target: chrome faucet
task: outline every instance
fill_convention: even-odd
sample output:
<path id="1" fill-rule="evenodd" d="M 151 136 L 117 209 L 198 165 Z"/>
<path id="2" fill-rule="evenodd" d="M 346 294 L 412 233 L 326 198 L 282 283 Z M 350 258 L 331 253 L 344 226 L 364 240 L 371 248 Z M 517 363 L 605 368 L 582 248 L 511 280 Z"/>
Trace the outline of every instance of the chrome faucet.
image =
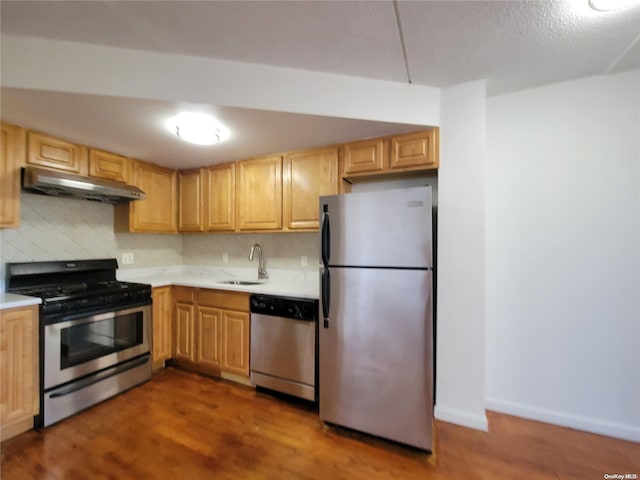
<path id="1" fill-rule="evenodd" d="M 263 279 L 269 279 L 268 272 L 264 269 L 264 264 L 263 251 L 261 245 L 258 243 L 254 243 L 251 247 L 249 258 L 249 261 L 253 261 L 255 247 L 259 248 L 259 258 L 258 275 L 258 279 L 262 280 Z"/>

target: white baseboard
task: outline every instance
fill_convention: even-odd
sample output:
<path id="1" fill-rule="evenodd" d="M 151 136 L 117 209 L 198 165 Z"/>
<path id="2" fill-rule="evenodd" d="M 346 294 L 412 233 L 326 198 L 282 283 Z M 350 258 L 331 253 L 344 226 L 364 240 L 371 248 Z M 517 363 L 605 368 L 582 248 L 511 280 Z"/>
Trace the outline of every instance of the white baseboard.
<path id="1" fill-rule="evenodd" d="M 480 415 L 469 412 L 450 408 L 436 404 L 434 408 L 434 417 L 439 420 L 479 430 L 484 431 L 488 431 L 488 422 L 484 412 Z"/>
<path id="2" fill-rule="evenodd" d="M 485 407 L 489 410 L 561 426 L 631 441 L 640 442 L 640 427 L 633 426 L 587 417 L 569 414 L 503 400 L 492 398 L 487 398 Z"/>

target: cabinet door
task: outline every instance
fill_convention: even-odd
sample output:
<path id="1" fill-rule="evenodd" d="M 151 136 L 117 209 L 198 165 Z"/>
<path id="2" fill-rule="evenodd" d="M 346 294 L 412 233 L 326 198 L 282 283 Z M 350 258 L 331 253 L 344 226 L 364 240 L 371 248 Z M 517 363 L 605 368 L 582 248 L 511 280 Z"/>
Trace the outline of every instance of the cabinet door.
<path id="1" fill-rule="evenodd" d="M 222 349 L 223 353 L 222 366 L 222 370 L 236 375 L 249 376 L 249 313 L 225 310 L 223 312 L 222 332 L 223 344 Z"/>
<path id="2" fill-rule="evenodd" d="M 134 165 L 134 184 L 143 190 L 147 194 L 145 199 L 131 202 L 124 206 L 130 208 L 132 216 L 130 226 L 131 231 L 138 232 L 177 233 L 177 225 L 176 215 L 177 207 L 177 176 L 175 171 L 143 162 L 136 161 Z"/>
<path id="3" fill-rule="evenodd" d="M 319 225 L 318 214 L 318 200 L 321 195 L 338 194 L 338 148 L 332 148 L 293 153 L 286 156 L 284 160 L 283 173 L 283 210 L 284 228 L 292 230 L 308 229 L 318 229 Z"/>
<path id="4" fill-rule="evenodd" d="M 195 362 L 195 353 L 194 332 L 195 308 L 193 304 L 176 303 L 175 313 L 174 336 L 174 358 L 181 360 L 185 360 Z"/>
<path id="5" fill-rule="evenodd" d="M 235 227 L 235 164 L 226 164 L 220 166 L 210 167 L 205 171 L 204 194 L 205 199 L 203 208 L 204 212 L 204 231 L 233 231 Z"/>
<path id="6" fill-rule="evenodd" d="M 3 123 L 1 125 L 0 150 L 0 228 L 18 228 L 20 221 L 20 168 L 24 163 L 25 150 L 26 146 L 26 133 L 23 128 Z"/>
<path id="7" fill-rule="evenodd" d="M 373 139 L 363 141 L 348 143 L 343 146 L 343 155 L 344 175 L 363 173 L 374 173 L 383 171 L 388 163 L 388 142 L 384 139 Z"/>
<path id="8" fill-rule="evenodd" d="M 438 128 L 429 130 L 395 137 L 391 139 L 390 169 L 413 169 L 417 167 L 424 168 L 437 168 L 439 159 Z"/>
<path id="9" fill-rule="evenodd" d="M 172 351 L 172 313 L 173 309 L 172 296 L 172 287 L 162 287 L 154 288 L 152 293 L 153 301 L 153 345 L 152 357 L 153 363 L 162 362 L 171 358 Z"/>
<path id="10" fill-rule="evenodd" d="M 237 180 L 236 184 L 237 204 L 237 226 L 239 230 L 279 230 L 282 226 L 282 157 L 277 156 L 237 162 Z"/>
<path id="11" fill-rule="evenodd" d="M 222 348 L 222 310 L 218 308 L 206 307 L 199 306 L 196 334 L 196 362 L 203 366 L 219 370 L 222 362 L 221 354 Z"/>
<path id="12" fill-rule="evenodd" d="M 179 231 L 189 231 L 194 232 L 203 230 L 203 173 L 202 169 L 196 169 L 192 170 L 178 172 L 178 192 L 179 196 L 178 207 L 178 227 Z"/>
<path id="13" fill-rule="evenodd" d="M 26 162 L 28 165 L 32 165 L 74 173 L 87 176 L 88 170 L 87 151 L 86 147 L 68 142 L 42 134 L 34 132 L 28 132 L 28 148 Z"/>
<path id="14" fill-rule="evenodd" d="M 38 315 L 37 307 L 3 310 L 0 320 L 0 440 L 4 440 L 30 429 L 33 425 L 33 416 L 38 410 L 38 331 L 37 327 Z"/>
<path id="15" fill-rule="evenodd" d="M 93 177 L 106 179 L 123 183 L 131 183 L 131 168 L 132 160 L 126 157 L 112 153 L 95 149 L 89 149 L 89 175 Z"/>

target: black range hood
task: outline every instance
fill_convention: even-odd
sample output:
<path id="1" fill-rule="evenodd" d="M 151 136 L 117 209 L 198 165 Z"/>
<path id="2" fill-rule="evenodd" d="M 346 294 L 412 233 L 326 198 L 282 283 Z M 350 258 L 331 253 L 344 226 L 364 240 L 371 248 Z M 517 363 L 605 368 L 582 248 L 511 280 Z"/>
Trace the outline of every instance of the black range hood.
<path id="1" fill-rule="evenodd" d="M 147 194 L 137 187 L 113 181 L 90 177 L 35 167 L 28 166 L 22 168 L 22 186 L 24 190 L 36 193 L 55 196 L 79 198 L 113 204 L 124 203 L 134 200 L 144 199 Z"/>

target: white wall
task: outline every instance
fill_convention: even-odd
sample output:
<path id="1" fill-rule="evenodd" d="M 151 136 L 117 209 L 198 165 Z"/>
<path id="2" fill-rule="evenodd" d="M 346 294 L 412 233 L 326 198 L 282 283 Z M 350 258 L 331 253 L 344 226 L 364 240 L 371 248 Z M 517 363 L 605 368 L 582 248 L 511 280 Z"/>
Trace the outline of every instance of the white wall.
<path id="1" fill-rule="evenodd" d="M 435 416 L 439 419 L 483 430 L 488 428 L 484 407 L 485 367 L 484 333 L 485 329 L 485 274 L 484 217 L 486 81 L 476 81 L 441 90 L 441 164 L 438 174 L 438 282 L 437 353 L 436 357 L 437 377 Z"/>
<path id="2" fill-rule="evenodd" d="M 183 55 L 154 53 L 128 49 L 7 35 L 1 37 L 2 86 L 9 87 L 186 102 L 347 118 L 352 118 L 424 125 L 437 125 L 439 117 L 439 89 L 431 87 L 320 72 Z"/>
<path id="3" fill-rule="evenodd" d="M 487 104 L 487 234 L 486 279 L 487 407 L 493 410 L 623 438 L 640 441 L 640 71 L 590 78 L 489 98 Z"/>

